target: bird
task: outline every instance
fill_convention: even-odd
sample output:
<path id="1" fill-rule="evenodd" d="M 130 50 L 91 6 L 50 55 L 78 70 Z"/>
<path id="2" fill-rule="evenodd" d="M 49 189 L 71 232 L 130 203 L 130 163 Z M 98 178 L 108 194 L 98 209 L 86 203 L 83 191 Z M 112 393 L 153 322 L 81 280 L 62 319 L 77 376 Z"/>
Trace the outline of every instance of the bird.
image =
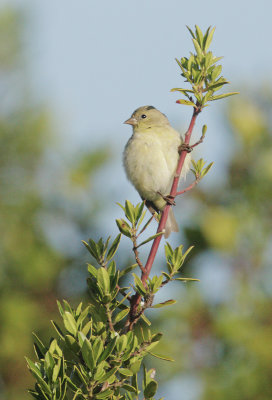
<path id="1" fill-rule="evenodd" d="M 128 179 L 134 186 L 152 214 L 158 213 L 162 213 L 166 204 L 170 202 L 169 196 L 176 170 L 179 157 L 179 147 L 183 144 L 183 139 L 179 132 L 172 127 L 166 115 L 161 112 L 153 106 L 148 105 L 137 108 L 132 114 L 133 115 L 123 123 L 131 125 L 133 129 L 133 133 L 126 145 L 123 154 L 123 164 Z M 167 219 L 164 234 L 165 238 L 168 238 L 171 232 L 178 232 L 178 226 L 171 206 Z M 187 153 L 180 177 L 185 177 L 190 168 L 191 155 Z"/>

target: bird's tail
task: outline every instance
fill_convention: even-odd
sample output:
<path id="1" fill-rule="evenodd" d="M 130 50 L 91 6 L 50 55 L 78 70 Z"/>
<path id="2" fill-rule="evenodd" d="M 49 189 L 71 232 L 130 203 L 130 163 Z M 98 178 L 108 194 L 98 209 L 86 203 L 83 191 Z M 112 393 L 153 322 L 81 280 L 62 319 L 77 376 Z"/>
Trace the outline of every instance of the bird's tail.
<path id="1" fill-rule="evenodd" d="M 164 236 L 166 238 L 168 238 L 172 231 L 173 232 L 178 232 L 179 230 L 178 225 L 173 212 L 172 208 L 170 208 L 168 216 L 165 227 L 165 231 Z"/>

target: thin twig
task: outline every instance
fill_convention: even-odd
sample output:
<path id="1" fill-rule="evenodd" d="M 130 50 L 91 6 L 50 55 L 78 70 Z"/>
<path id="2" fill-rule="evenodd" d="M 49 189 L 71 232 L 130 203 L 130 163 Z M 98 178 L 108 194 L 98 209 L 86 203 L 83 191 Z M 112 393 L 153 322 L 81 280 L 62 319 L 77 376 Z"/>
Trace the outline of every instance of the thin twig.
<path id="1" fill-rule="evenodd" d="M 181 191 L 177 192 L 176 195 L 177 196 L 181 195 L 189 191 L 196 186 L 199 182 L 199 178 L 197 178 L 193 183 Z"/>
<path id="2" fill-rule="evenodd" d="M 193 148 L 202 143 L 205 137 L 205 133 L 204 136 L 202 133 L 202 135 L 198 141 L 189 147 Z"/>
<path id="3" fill-rule="evenodd" d="M 131 300 L 131 296 L 127 296 L 127 293 L 123 290 L 125 289 L 121 288 L 118 284 L 116 286 L 120 293 L 130 301 Z"/>
<path id="4" fill-rule="evenodd" d="M 110 308 L 109 309 L 109 304 L 105 304 L 106 312 L 107 320 L 109 325 L 109 329 L 113 332 L 114 332 L 114 328 L 111 315 Z"/>
<path id="5" fill-rule="evenodd" d="M 145 269 L 139 257 L 139 254 L 137 245 L 137 241 L 136 236 L 133 236 L 132 238 L 133 246 L 133 250 L 135 257 L 136 262 L 140 268 L 143 274 L 145 271 Z"/>

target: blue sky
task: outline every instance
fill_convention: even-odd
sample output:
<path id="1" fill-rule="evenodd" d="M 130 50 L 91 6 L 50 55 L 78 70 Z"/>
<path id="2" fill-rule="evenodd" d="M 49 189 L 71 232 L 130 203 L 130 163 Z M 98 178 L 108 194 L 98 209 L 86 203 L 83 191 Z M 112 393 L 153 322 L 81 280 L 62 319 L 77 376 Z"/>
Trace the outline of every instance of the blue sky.
<path id="1" fill-rule="evenodd" d="M 189 55 L 193 47 L 186 25 L 193 27 L 196 23 L 204 30 L 210 25 L 217 27 L 211 48 L 216 56 L 223 56 L 223 74 L 232 83 L 228 90 L 243 91 L 242 82 L 254 85 L 272 80 L 271 68 L 272 60 L 269 29 L 272 4 L 268 1 L 251 2 L 231 0 L 227 2 L 209 1 L 186 2 L 179 0 L 140 0 L 136 2 L 125 0 L 108 1 L 96 0 L 69 1 L 65 0 L 29 1 L 12 0 L 24 7 L 28 22 L 25 42 L 34 92 L 39 99 L 48 103 L 53 113 L 58 133 L 68 146 L 95 146 L 106 141 L 112 143 L 116 157 L 116 170 L 125 186 L 126 181 L 120 166 L 122 150 L 131 132 L 130 127 L 121 124 L 138 105 L 151 104 L 167 114 L 172 124 L 182 132 L 186 130 L 192 112 L 189 108 L 174 104 L 179 95 L 168 92 L 171 88 L 184 85 L 174 58 Z M 195 132 L 196 138 L 205 122 L 208 126 L 206 145 L 201 146 L 201 156 L 217 164 L 217 173 L 222 174 L 231 146 L 222 123 L 221 102 L 216 102 L 200 116 Z M 216 169 L 207 177 L 207 181 L 216 179 Z"/>
<path id="2" fill-rule="evenodd" d="M 42 99 L 48 99 L 54 110 L 64 136 L 84 140 L 88 137 L 95 142 L 108 135 L 127 136 L 127 127 L 121 124 L 136 107 L 145 104 L 153 104 L 166 113 L 177 126 L 187 126 L 189 112 L 175 103 L 176 95 L 168 92 L 172 88 L 183 84 L 174 58 L 186 55 L 193 48 L 185 25 L 193 26 L 197 24 L 204 29 L 210 25 L 217 26 L 212 49 L 216 55 L 224 55 L 223 66 L 224 75 L 232 82 L 231 89 L 239 90 L 236 83 L 247 82 L 254 83 L 256 74 L 259 81 L 271 80 L 271 65 L 272 57 L 269 28 L 272 4 L 268 1 L 253 2 L 231 0 L 227 2 L 209 1 L 186 2 L 178 0 L 142 0 L 135 2 L 120 0 L 112 2 L 101 0 L 88 0 L 82 1 L 52 0 L 42 1 L 30 0 L 24 3 L 29 19 L 26 43 L 33 81 L 36 91 Z M 204 119 L 215 120 L 219 104 L 206 111 Z"/>

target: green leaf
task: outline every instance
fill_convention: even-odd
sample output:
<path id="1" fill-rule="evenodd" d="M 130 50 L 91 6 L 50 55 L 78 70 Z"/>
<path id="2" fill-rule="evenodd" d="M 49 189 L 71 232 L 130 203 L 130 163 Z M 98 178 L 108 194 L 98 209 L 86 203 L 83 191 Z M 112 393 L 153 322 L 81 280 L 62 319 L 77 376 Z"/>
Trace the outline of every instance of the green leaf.
<path id="1" fill-rule="evenodd" d="M 189 247 L 183 255 L 183 259 L 185 260 L 185 259 L 189 253 L 193 250 L 194 246 L 189 246 Z"/>
<path id="2" fill-rule="evenodd" d="M 63 317 L 64 313 L 64 311 L 60 302 L 57 300 L 57 303 L 59 311 L 61 316 Z"/>
<path id="3" fill-rule="evenodd" d="M 231 93 L 227 93 L 219 95 L 213 96 L 211 99 L 211 101 L 225 98 L 226 97 L 228 97 L 234 95 L 239 94 L 239 92 L 229 92 Z"/>
<path id="4" fill-rule="evenodd" d="M 219 76 L 222 71 L 222 66 L 220 65 L 216 66 L 215 66 L 212 71 L 212 72 L 211 76 L 213 83 L 218 76 Z"/>
<path id="5" fill-rule="evenodd" d="M 203 35 L 201 29 L 196 25 L 195 24 L 196 32 L 196 36 L 198 40 L 198 42 L 201 48 L 202 48 L 203 40 Z"/>
<path id="6" fill-rule="evenodd" d="M 166 278 L 166 279 L 170 281 L 171 280 L 171 276 L 165 272 L 162 272 L 162 273 Z"/>
<path id="7" fill-rule="evenodd" d="M 152 380 L 147 384 L 147 385 L 144 390 L 144 397 L 147 399 L 153 398 L 156 393 L 158 387 L 158 383 L 156 381 Z"/>
<path id="8" fill-rule="evenodd" d="M 218 82 L 210 86 L 208 86 L 206 90 L 213 91 L 214 91 L 218 89 L 219 89 L 226 84 L 227 84 L 231 83 L 227 81 L 219 81 L 221 82 Z M 219 79 L 221 80 L 221 78 Z"/>
<path id="9" fill-rule="evenodd" d="M 150 352 L 149 353 L 150 355 L 156 358 L 161 359 L 167 361 L 174 362 L 175 360 L 169 357 L 164 356 L 156 353 Z"/>
<path id="10" fill-rule="evenodd" d="M 109 381 L 110 378 L 117 372 L 118 368 L 119 367 L 115 367 L 113 368 L 106 373 L 98 382 L 101 383 L 108 381 Z"/>
<path id="11" fill-rule="evenodd" d="M 65 342 L 70 351 L 74 352 L 76 354 L 79 350 L 80 348 L 77 342 L 74 337 L 70 335 L 66 335 L 65 338 Z"/>
<path id="12" fill-rule="evenodd" d="M 93 352 L 95 363 L 96 363 L 99 357 L 103 351 L 104 344 L 100 337 L 96 337 L 96 339 L 94 341 L 92 346 Z"/>
<path id="13" fill-rule="evenodd" d="M 131 233 L 131 229 L 128 223 L 123 219 L 116 219 L 116 223 L 118 227 L 120 232 L 126 236 L 130 238 L 131 238 L 132 234 Z"/>
<path id="14" fill-rule="evenodd" d="M 134 387 L 130 385 L 125 383 L 125 384 L 122 385 L 122 388 L 130 392 L 134 392 L 132 393 L 138 394 L 138 392 Z"/>
<path id="15" fill-rule="evenodd" d="M 51 379 L 52 374 L 54 365 L 54 360 L 52 354 L 48 351 L 45 356 L 44 361 L 44 366 L 46 371 L 47 377 L 48 377 L 50 381 Z"/>
<path id="16" fill-rule="evenodd" d="M 151 323 L 144 313 L 143 314 L 142 312 L 141 317 L 148 326 L 151 326 Z"/>
<path id="17" fill-rule="evenodd" d="M 147 291 L 142 282 L 140 278 L 134 273 L 132 273 L 133 277 L 134 277 L 134 281 L 136 288 L 136 289 L 143 297 L 147 292 Z"/>
<path id="18" fill-rule="evenodd" d="M 64 313 L 63 319 L 64 325 L 68 332 L 75 336 L 77 333 L 77 327 L 76 322 L 73 316 L 70 312 L 66 311 Z"/>
<path id="19" fill-rule="evenodd" d="M 85 339 L 81 349 L 83 358 L 85 362 L 92 372 L 95 367 L 95 362 L 92 345 L 91 344 L 88 339 Z"/>
<path id="20" fill-rule="evenodd" d="M 99 392 L 101 393 L 95 395 L 95 398 L 99 400 L 100 399 L 110 399 L 112 394 L 114 393 L 112 389 L 107 389 L 102 392 Z"/>
<path id="21" fill-rule="evenodd" d="M 119 234 L 115 239 L 112 244 L 107 254 L 106 261 L 107 261 L 111 260 L 114 256 L 119 246 L 121 238 L 121 234 Z"/>
<path id="22" fill-rule="evenodd" d="M 167 301 L 160 303 L 157 304 L 152 306 L 151 308 L 160 308 L 166 306 L 171 305 L 176 303 L 176 300 L 167 300 Z"/>
<path id="23" fill-rule="evenodd" d="M 197 55 L 200 61 L 201 61 L 201 60 L 203 56 L 202 50 L 199 44 L 196 39 L 192 39 L 195 49 L 197 53 Z"/>
<path id="24" fill-rule="evenodd" d="M 57 363 L 54 365 L 52 375 L 52 382 L 54 383 L 56 382 L 59 375 L 59 374 L 61 367 L 62 360 L 60 359 L 58 359 Z"/>
<path id="25" fill-rule="evenodd" d="M 128 313 L 129 313 L 130 310 L 131 309 L 127 308 L 121 311 L 115 316 L 114 323 L 115 324 L 119 322 L 124 318 L 125 318 Z"/>
<path id="26" fill-rule="evenodd" d="M 202 136 L 205 136 L 207 130 L 207 126 L 205 125 L 203 125 L 202 130 Z"/>
<path id="27" fill-rule="evenodd" d="M 204 45 L 204 49 L 206 52 L 209 47 L 212 41 L 213 35 L 215 30 L 215 26 L 211 31 L 212 32 L 209 32 L 210 28 L 211 27 L 209 27 L 207 32 L 204 38 L 203 45 Z"/>
<path id="28" fill-rule="evenodd" d="M 32 334 L 34 337 L 36 342 L 36 346 L 38 347 L 40 353 L 44 356 L 47 350 L 47 349 L 44 345 L 43 343 L 39 338 L 33 331 Z"/>
<path id="29" fill-rule="evenodd" d="M 214 57 L 212 60 L 212 65 L 224 58 L 223 56 L 219 57 Z"/>
<path id="30" fill-rule="evenodd" d="M 158 277 L 156 276 L 154 276 L 151 281 L 151 283 L 149 278 L 149 286 L 151 290 L 152 293 L 156 293 L 159 289 L 161 286 L 163 279 L 163 275 L 162 275 Z"/>
<path id="31" fill-rule="evenodd" d="M 189 93 L 194 93 L 194 91 L 190 89 L 175 88 L 174 88 L 169 91 L 171 92 L 178 91 L 184 93 L 184 94 L 188 92 Z"/>
<path id="32" fill-rule="evenodd" d="M 139 265 L 136 263 L 132 265 L 127 267 L 120 271 L 120 276 L 119 274 L 120 279 L 122 277 L 137 267 Z"/>
<path id="33" fill-rule="evenodd" d="M 189 26 L 186 25 L 186 26 L 190 33 L 193 38 L 195 39 L 195 35 Z"/>
<path id="34" fill-rule="evenodd" d="M 151 241 L 157 237 L 160 236 L 164 235 L 163 234 L 163 232 L 160 232 L 150 237 L 144 241 L 142 242 L 138 245 L 137 244 L 137 248 L 138 248 L 147 243 Z"/>
<path id="35" fill-rule="evenodd" d="M 125 214 L 128 220 L 134 225 L 135 223 L 135 209 L 131 202 L 128 200 L 126 200 L 125 205 Z"/>
<path id="36" fill-rule="evenodd" d="M 39 369 L 29 358 L 25 357 L 26 361 L 27 361 L 28 367 L 32 372 L 34 372 L 42 378 L 42 375 Z"/>
<path id="37" fill-rule="evenodd" d="M 135 378 L 134 378 L 135 376 L 137 380 L 137 374 L 139 371 L 141 366 L 142 360 L 140 359 L 135 360 L 135 358 L 131 358 L 133 359 L 130 359 L 130 369 L 133 373 L 134 374 L 135 374 L 133 378 L 132 379 L 132 383 L 134 384 L 135 387 L 135 384 L 133 382 L 133 379 L 135 382 Z"/>
<path id="38" fill-rule="evenodd" d="M 104 295 L 105 295 L 109 294 L 110 290 L 110 282 L 109 275 L 107 271 L 104 267 L 100 267 L 97 271 L 97 281 Z"/>
<path id="39" fill-rule="evenodd" d="M 85 320 L 89 313 L 90 309 L 90 308 L 88 305 L 80 314 L 76 322 L 77 324 L 77 329 L 78 327 L 81 331 L 81 327 L 84 320 Z"/>
<path id="40" fill-rule="evenodd" d="M 199 279 L 191 278 L 174 278 L 173 280 L 181 281 L 185 282 L 194 281 L 201 281 Z"/>
<path id="41" fill-rule="evenodd" d="M 89 320 L 84 327 L 81 328 L 82 333 L 83 333 L 86 337 L 89 332 L 90 331 L 91 331 L 90 335 L 91 337 L 92 331 L 92 327 L 93 321 L 91 320 Z"/>
<path id="42" fill-rule="evenodd" d="M 124 333 L 123 335 L 119 336 L 117 339 L 116 347 L 119 354 L 120 353 L 122 352 L 125 351 L 127 345 L 128 339 L 127 341 L 127 337 Z"/>
<path id="43" fill-rule="evenodd" d="M 143 200 L 143 202 L 136 205 L 136 226 L 137 224 L 140 225 L 146 213 L 146 209 L 143 213 L 145 203 Z M 138 223 L 139 219 L 140 220 L 139 224 Z"/>
<path id="44" fill-rule="evenodd" d="M 99 260 L 99 256 L 100 256 L 98 249 L 99 249 L 99 245 L 98 247 L 95 242 L 91 239 L 89 239 L 87 244 L 85 241 L 82 241 L 85 246 L 89 251 L 92 256 L 97 260 Z"/>
<path id="45" fill-rule="evenodd" d="M 95 278 L 97 277 L 97 269 L 93 266 L 94 265 L 88 264 L 88 271 L 91 275 L 92 276 Z"/>
<path id="46" fill-rule="evenodd" d="M 176 103 L 185 105 L 190 106 L 192 106 L 196 108 L 196 105 L 192 102 L 188 100 L 180 99 L 176 101 Z"/>
<path id="47" fill-rule="evenodd" d="M 116 345 L 117 337 L 113 337 L 115 338 L 111 339 L 109 343 L 108 342 L 104 349 L 98 360 L 99 363 L 107 359 L 109 356 L 113 351 Z"/>
<path id="48" fill-rule="evenodd" d="M 208 172 L 214 163 L 212 163 L 214 162 L 210 163 L 207 167 L 202 170 L 201 177 L 204 177 Z"/>
<path id="49" fill-rule="evenodd" d="M 133 375 L 132 371 L 128 370 L 130 369 L 124 368 L 119 368 L 118 372 L 122 375 L 124 376 L 128 376 L 129 377 Z"/>
<path id="50" fill-rule="evenodd" d="M 51 391 L 49 386 L 42 377 L 42 375 L 40 371 L 32 361 L 26 357 L 25 359 L 26 359 L 28 366 L 32 374 L 33 374 L 37 381 L 40 386 L 41 390 L 45 392 L 47 395 L 51 396 Z"/>

